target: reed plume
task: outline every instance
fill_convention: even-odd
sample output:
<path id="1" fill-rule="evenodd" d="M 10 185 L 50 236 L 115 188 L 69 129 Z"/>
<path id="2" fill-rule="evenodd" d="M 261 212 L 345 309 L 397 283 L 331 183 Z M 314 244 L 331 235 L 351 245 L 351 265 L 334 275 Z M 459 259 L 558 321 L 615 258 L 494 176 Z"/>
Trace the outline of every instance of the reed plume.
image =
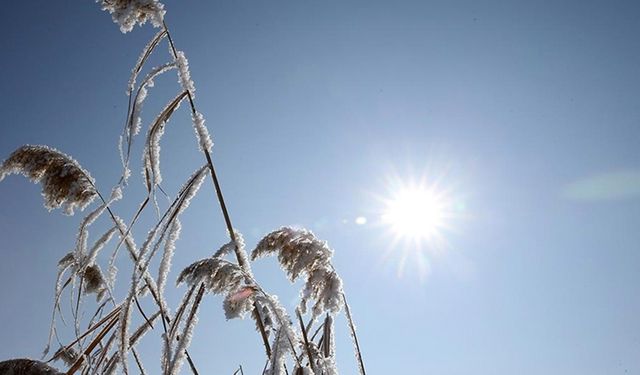
<path id="1" fill-rule="evenodd" d="M 97 193 L 94 186 L 94 180 L 73 158 L 48 146 L 36 145 L 25 145 L 14 151 L 0 166 L 0 182 L 9 174 L 21 174 L 29 178 L 35 183 L 42 183 L 42 192 L 45 202 L 45 207 L 50 210 L 62 207 L 65 213 L 72 216 L 76 208 L 82 210 L 93 201 Z"/>

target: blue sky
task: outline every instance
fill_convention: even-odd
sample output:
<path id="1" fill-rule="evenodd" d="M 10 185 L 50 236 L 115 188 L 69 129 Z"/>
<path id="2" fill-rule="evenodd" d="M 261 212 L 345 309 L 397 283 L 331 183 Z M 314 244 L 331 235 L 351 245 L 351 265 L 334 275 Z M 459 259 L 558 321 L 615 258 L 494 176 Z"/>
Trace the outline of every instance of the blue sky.
<path id="1" fill-rule="evenodd" d="M 244 1 L 168 1 L 166 19 L 178 46 L 188 56 L 197 91 L 196 101 L 214 138 L 214 158 L 233 219 L 251 247 L 264 234 L 283 225 L 307 226 L 335 249 L 335 265 L 343 277 L 357 324 L 367 369 L 372 374 L 640 374 L 640 245 L 640 24 L 638 3 L 630 1 L 294 1 L 266 2 Z M 2 41 L 0 160 L 24 143 L 48 144 L 74 156 L 95 177 L 102 191 L 108 191 L 119 175 L 117 140 L 126 112 L 125 89 L 131 67 L 154 30 L 148 25 L 124 36 L 94 2 L 12 2 L 3 8 L 0 37 Z M 0 301 L 0 359 L 39 355 L 47 337 L 56 262 L 72 247 L 80 216 L 69 217 L 43 209 L 38 187 L 15 175 L 0 182 Z M 381 200 L 393 194 L 393 182 L 423 177 L 449 192 L 457 208 L 440 245 L 425 243 L 418 250 L 394 241 L 388 227 L 380 224 Z M 252 374 L 263 367 L 260 341 L 250 321 L 225 322 L 219 298 L 207 298 L 190 352 L 204 373 L 232 373 L 239 363 Z M 211 185 L 207 183 L 184 218 L 174 271 L 207 255 L 227 240 Z M 182 108 L 169 127 L 161 152 L 167 190 L 173 193 L 204 160 L 196 148 L 187 112 Z M 271 259 L 256 262 L 256 276 L 290 306 L 297 296 Z M 144 113 L 147 121 L 176 91 L 175 77 L 159 79 Z M 338 362 L 343 374 L 357 373 L 344 320 L 339 319 Z M 141 181 L 133 180 L 127 193 L 134 203 L 142 193 Z M 142 349 L 149 369 L 154 369 L 153 345 Z M 118 209 L 128 218 L 133 209 L 123 204 Z M 167 56 L 162 48 L 152 62 L 159 63 Z M 357 216 L 368 217 L 365 226 L 353 223 Z M 419 272 L 419 261 L 427 261 L 429 272 Z M 150 210 L 143 224 L 154 219 Z"/>

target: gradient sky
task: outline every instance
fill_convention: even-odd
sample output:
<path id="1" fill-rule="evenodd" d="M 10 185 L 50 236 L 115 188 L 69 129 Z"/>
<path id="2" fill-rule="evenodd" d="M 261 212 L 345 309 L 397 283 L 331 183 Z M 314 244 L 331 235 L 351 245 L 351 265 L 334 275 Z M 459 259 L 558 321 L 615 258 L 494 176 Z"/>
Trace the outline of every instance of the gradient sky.
<path id="1" fill-rule="evenodd" d="M 179 48 L 186 52 L 197 89 L 196 101 L 214 138 L 214 157 L 235 226 L 243 232 L 250 249 L 264 234 L 283 225 L 307 226 L 335 249 L 335 265 L 343 278 L 357 323 L 366 366 L 370 374 L 579 375 L 640 374 L 640 4 L 633 1 L 223 1 L 182 1 L 166 1 L 167 21 Z M 154 30 L 148 25 L 124 36 L 94 1 L 57 2 L 10 1 L 3 5 L 0 33 L 1 111 L 0 160 L 24 143 L 48 144 L 74 156 L 96 179 L 101 190 L 108 192 L 120 173 L 116 144 L 126 112 L 125 90 L 130 69 Z M 81 215 L 70 217 L 43 209 L 38 187 L 14 175 L 0 183 L 0 358 L 37 357 L 45 344 L 51 310 L 56 262 L 71 248 Z M 380 225 L 381 199 L 390 196 L 396 184 L 423 176 L 449 192 L 457 209 L 441 244 L 424 244 L 419 250 L 394 241 L 387 227 Z M 240 363 L 248 373 L 259 373 L 264 363 L 260 341 L 250 320 L 225 322 L 220 298 L 207 297 L 190 351 L 203 374 L 231 374 Z M 173 273 L 226 242 L 225 229 L 208 180 L 185 217 Z M 183 107 L 174 117 L 164 138 L 162 160 L 167 191 L 174 193 L 185 178 L 204 162 L 195 145 L 188 114 Z M 288 306 L 293 306 L 297 290 L 291 289 L 272 258 L 256 262 L 256 276 Z M 159 78 L 143 114 L 146 120 L 175 93 L 175 76 Z M 338 363 L 344 375 L 357 373 L 343 317 L 339 318 Z M 151 374 L 158 368 L 151 344 L 141 352 Z M 134 203 L 142 196 L 142 183 L 135 178 L 127 192 Z M 133 208 L 123 204 L 115 208 L 129 218 Z M 367 225 L 355 225 L 357 216 L 368 217 Z M 168 57 L 162 47 L 153 62 Z M 428 262 L 428 272 L 420 272 L 420 262 Z M 178 298 L 185 288 L 178 288 L 171 297 Z"/>

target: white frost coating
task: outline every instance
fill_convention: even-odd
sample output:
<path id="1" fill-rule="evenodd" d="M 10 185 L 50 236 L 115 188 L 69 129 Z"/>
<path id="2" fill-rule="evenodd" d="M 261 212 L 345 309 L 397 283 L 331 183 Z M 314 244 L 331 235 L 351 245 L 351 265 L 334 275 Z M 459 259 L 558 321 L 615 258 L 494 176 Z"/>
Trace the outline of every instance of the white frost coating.
<path id="1" fill-rule="evenodd" d="M 178 375 L 181 367 L 186 355 L 186 350 L 190 344 L 193 336 L 193 331 L 198 321 L 198 318 L 194 311 L 194 313 L 190 314 L 188 318 L 184 323 L 184 327 L 180 336 L 180 340 L 176 348 L 175 353 L 175 357 L 171 362 L 169 368 L 169 375 Z M 197 305 L 193 308 L 197 309 Z"/>
<path id="2" fill-rule="evenodd" d="M 132 30 L 136 23 L 140 25 L 144 24 L 148 20 L 152 23 L 154 27 L 161 27 L 162 25 L 165 12 L 163 4 L 155 0 L 101 0 L 102 9 L 109 12 L 112 16 L 114 22 L 118 24 L 122 33 L 126 33 Z"/>
<path id="3" fill-rule="evenodd" d="M 129 339 L 129 343 L 131 347 L 134 347 L 143 336 L 150 330 L 151 326 L 145 320 L 134 332 Z M 160 311 L 158 311 L 152 315 L 148 317 L 148 321 L 152 323 L 160 316 Z"/>
<path id="4" fill-rule="evenodd" d="M 163 297 L 164 291 L 173 256 L 175 249 L 175 244 L 180 235 L 181 227 L 180 221 L 177 218 L 172 224 L 169 230 L 168 237 L 165 244 L 164 252 L 162 256 L 159 268 L 158 277 L 158 290 L 162 299 Z"/>
<path id="5" fill-rule="evenodd" d="M 143 49 L 141 54 L 140 54 L 136 63 L 133 69 L 129 80 L 128 85 L 127 95 L 130 95 L 133 91 L 138 75 L 142 68 L 142 66 L 147 58 L 158 43 L 167 35 L 165 30 L 162 29 L 151 39 Z"/>
<path id="6" fill-rule="evenodd" d="M 158 76 L 172 69 L 176 68 L 176 64 L 172 62 L 154 68 L 145 77 L 141 83 L 135 98 L 132 115 L 130 120 L 129 139 L 139 133 L 141 121 L 140 115 L 142 110 L 143 103 L 147 96 L 148 92 L 147 88 L 154 87 L 154 79 Z"/>
<path id="7" fill-rule="evenodd" d="M 199 145 L 201 151 L 211 151 L 213 144 L 207 128 L 205 124 L 205 120 L 203 115 L 199 112 L 196 111 L 195 114 L 192 114 L 192 118 L 195 132 L 197 136 Z"/>
<path id="8" fill-rule="evenodd" d="M 135 263 L 129 295 L 127 302 L 131 303 L 136 292 L 140 279 L 144 278 L 148 286 L 155 292 L 157 292 L 157 286 L 155 282 L 149 275 L 148 268 L 151 260 L 158 249 L 167 228 L 171 223 L 160 222 L 149 232 L 146 239 L 137 255 L 137 260 Z M 176 218 L 188 207 L 191 200 L 195 195 L 199 189 L 208 171 L 207 167 L 203 166 L 194 173 L 188 180 L 181 189 L 174 208 L 168 217 L 172 217 Z M 153 242 L 160 231 L 160 240 Z M 150 255 L 146 255 L 151 247 Z"/>
<path id="9" fill-rule="evenodd" d="M 150 129 L 147 140 L 147 144 L 143 153 L 143 158 L 145 179 L 148 179 L 148 183 L 150 183 L 151 190 L 155 190 L 155 186 L 156 186 L 162 183 L 162 177 L 160 169 L 160 140 L 164 134 L 164 124 L 161 124 L 158 128 L 154 129 L 155 128 Z"/>
<path id="10" fill-rule="evenodd" d="M 21 174 L 28 178 L 35 183 L 41 183 L 43 196 L 45 201 L 45 207 L 50 210 L 62 207 L 66 215 L 73 215 L 75 208 L 82 210 L 97 196 L 93 179 L 88 172 L 81 167 L 74 159 L 67 155 L 47 146 L 37 145 L 25 145 L 13 152 L 0 166 L 0 182 L 9 174 Z"/>
<path id="11" fill-rule="evenodd" d="M 177 51 L 175 61 L 178 67 L 178 72 L 179 82 L 184 90 L 189 91 L 192 97 L 195 97 L 195 88 L 194 83 L 191 79 L 188 62 L 183 51 Z"/>
<path id="12" fill-rule="evenodd" d="M 131 313 L 131 308 L 138 289 L 139 282 L 143 278 L 151 290 L 157 295 L 157 286 L 153 279 L 149 276 L 148 268 L 151 260 L 157 250 L 169 223 L 160 222 L 149 233 L 138 254 L 133 270 L 129 293 L 127 298 L 123 305 L 120 316 L 120 329 L 118 333 L 119 351 L 122 358 L 125 358 L 128 348 L 127 336 L 130 323 Z M 207 167 L 203 166 L 194 173 L 184 185 L 181 190 L 175 206 L 169 216 L 177 218 L 181 212 L 189 206 L 190 201 L 199 189 L 208 171 Z M 128 370 L 126 360 L 122 361 L 124 374 L 128 374 Z M 154 242 L 157 236 L 160 229 L 160 240 Z"/>
<path id="13" fill-rule="evenodd" d="M 266 295 L 264 299 L 269 305 L 271 310 L 275 316 L 278 324 L 279 325 L 277 334 L 272 345 L 272 350 L 271 365 L 267 372 L 270 375 L 277 375 L 284 374 L 284 366 L 286 354 L 291 352 L 293 346 L 300 341 L 295 331 L 292 326 L 291 321 L 285 309 L 279 303 L 277 296 L 273 295 Z"/>
<path id="14" fill-rule="evenodd" d="M 86 254 L 88 234 L 88 227 L 96 221 L 112 203 L 122 198 L 122 189 L 117 185 L 112 191 L 112 193 L 108 201 L 97 208 L 86 216 L 81 223 L 78 235 L 76 241 L 76 259 L 82 259 Z M 91 264 L 92 261 L 87 261 L 86 264 Z"/>
<path id="15" fill-rule="evenodd" d="M 130 301 L 126 301 L 122 306 L 119 316 L 119 323 L 117 336 L 118 342 L 118 350 L 120 361 L 122 365 L 123 373 L 128 375 L 129 371 L 128 367 L 127 354 L 129 350 L 129 343 L 128 336 L 129 326 L 131 322 L 131 307 L 132 303 Z"/>
<path id="16" fill-rule="evenodd" d="M 145 148 L 143 152 L 144 174 L 145 179 L 151 186 L 154 191 L 156 186 L 162 183 L 162 179 L 160 167 L 160 141 L 164 133 L 164 129 L 166 121 L 171 113 L 178 109 L 185 96 L 181 93 L 168 103 L 153 122 L 153 124 L 150 128 L 147 135 Z"/>
<path id="17" fill-rule="evenodd" d="M 123 219 L 116 215 L 115 220 L 122 237 L 123 232 L 128 234 L 123 241 L 130 255 L 134 253 L 137 257 L 137 247 L 131 234 L 132 233 L 127 233 L 127 227 Z M 107 282 L 110 288 L 113 289 L 118 269 L 115 265 L 117 254 L 116 250 L 111 255 L 109 262 L 109 266 L 108 273 Z"/>
<path id="18" fill-rule="evenodd" d="M 182 199 L 180 203 L 177 207 L 175 213 L 176 217 L 184 211 L 189 206 L 192 199 L 196 194 L 201 186 L 207 174 L 208 174 L 209 168 L 205 165 L 199 169 L 192 175 L 188 181 L 181 189 L 181 193 Z"/>
<path id="19" fill-rule="evenodd" d="M 290 350 L 289 345 L 286 338 L 286 334 L 281 327 L 277 331 L 272 345 L 270 361 L 270 366 L 265 372 L 266 375 L 285 375 L 285 369 L 286 355 Z"/>
<path id="20" fill-rule="evenodd" d="M 113 236 L 118 230 L 118 228 L 114 226 L 109 230 L 102 235 L 93 245 L 88 254 L 86 262 L 88 264 L 92 264 L 94 263 L 99 252 L 104 246 L 104 245 L 110 241 Z"/>

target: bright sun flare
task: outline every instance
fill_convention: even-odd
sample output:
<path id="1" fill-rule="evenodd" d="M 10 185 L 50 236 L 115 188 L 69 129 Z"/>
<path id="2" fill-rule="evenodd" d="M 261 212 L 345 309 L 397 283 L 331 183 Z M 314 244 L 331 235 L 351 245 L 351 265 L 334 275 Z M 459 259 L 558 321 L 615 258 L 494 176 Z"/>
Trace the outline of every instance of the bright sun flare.
<path id="1" fill-rule="evenodd" d="M 397 236 L 402 238 L 414 240 L 418 242 L 431 239 L 438 234 L 444 224 L 445 214 L 445 203 L 442 197 L 438 195 L 435 191 L 419 187 L 414 187 L 410 188 L 405 188 L 397 192 L 393 198 L 387 201 L 385 212 L 383 215 L 383 219 L 392 229 Z"/>
<path id="2" fill-rule="evenodd" d="M 377 196 L 381 204 L 378 223 L 385 227 L 384 236 L 391 235 L 391 240 L 388 248 L 382 256 L 381 264 L 388 265 L 395 265 L 398 278 L 415 271 L 422 282 L 428 274 L 431 263 L 436 259 L 447 255 L 450 245 L 447 237 L 453 232 L 464 212 L 464 202 L 458 192 L 451 187 L 447 187 L 447 178 L 437 176 L 429 178 L 423 176 L 404 180 L 397 177 L 389 177 L 386 196 Z"/>

